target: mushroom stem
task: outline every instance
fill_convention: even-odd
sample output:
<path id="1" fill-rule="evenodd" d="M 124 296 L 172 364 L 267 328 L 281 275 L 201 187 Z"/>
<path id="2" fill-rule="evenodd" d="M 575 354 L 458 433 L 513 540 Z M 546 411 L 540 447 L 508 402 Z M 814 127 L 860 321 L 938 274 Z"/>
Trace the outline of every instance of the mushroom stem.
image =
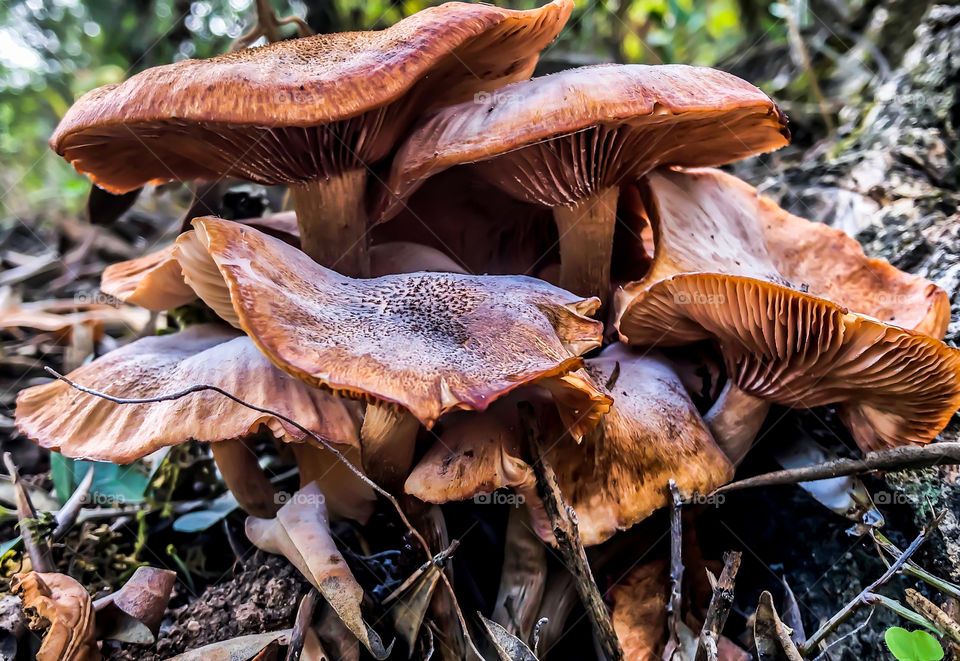
<path id="1" fill-rule="evenodd" d="M 369 266 L 365 194 L 367 179 L 367 170 L 358 169 L 347 171 L 333 177 L 308 183 L 290 188 L 300 231 L 301 245 L 304 252 L 321 265 L 351 277 L 369 277 Z"/>
<path id="2" fill-rule="evenodd" d="M 364 472 L 382 487 L 392 492 L 401 492 L 412 463 L 419 422 L 411 413 L 404 408 L 384 403 L 369 403 L 367 407 L 360 433 L 361 441 L 361 461 Z"/>
<path id="3" fill-rule="evenodd" d="M 273 486 L 258 462 L 256 455 L 246 442 L 236 439 L 210 443 L 211 451 L 215 462 L 223 477 L 228 488 L 242 508 L 249 514 L 261 518 L 272 518 L 279 508 Z"/>
<path id="4" fill-rule="evenodd" d="M 728 380 L 722 392 L 704 418 L 717 443 L 734 465 L 739 465 L 751 447 L 752 443 L 764 421 L 770 406 L 770 402 L 749 394 L 737 387 L 732 380 Z"/>
<path id="5" fill-rule="evenodd" d="M 570 206 L 553 207 L 553 215 L 558 228 L 561 260 L 560 286 L 568 291 L 585 296 L 597 296 L 605 303 L 609 293 L 610 271 L 616 216 L 618 189 L 614 187 L 605 189 Z"/>

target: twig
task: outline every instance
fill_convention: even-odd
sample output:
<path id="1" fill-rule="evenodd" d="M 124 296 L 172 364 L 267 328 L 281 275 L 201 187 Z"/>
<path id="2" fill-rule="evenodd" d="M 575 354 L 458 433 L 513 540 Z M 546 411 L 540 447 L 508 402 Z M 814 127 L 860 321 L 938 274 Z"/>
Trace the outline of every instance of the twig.
<path id="1" fill-rule="evenodd" d="M 671 497 L 671 511 L 670 515 L 671 535 L 670 578 L 671 588 L 670 597 L 667 608 L 669 619 L 668 625 L 670 636 L 663 659 L 672 658 L 674 651 L 680 649 L 681 645 L 680 631 L 681 623 L 682 580 L 684 569 L 682 562 L 682 498 L 674 479 L 670 479 L 668 484 Z"/>
<path id="2" fill-rule="evenodd" d="M 532 406 L 525 402 L 518 406 L 527 442 L 534 458 L 533 467 L 536 475 L 537 489 L 551 522 L 558 549 L 563 557 L 565 565 L 573 575 L 577 590 L 591 621 L 594 633 L 603 653 L 609 661 L 622 661 L 624 657 L 609 614 L 591 571 L 580 536 L 575 512 L 565 501 L 561 492 L 552 466 L 546 456 Z"/>
<path id="3" fill-rule="evenodd" d="M 943 636 L 943 632 L 925 618 L 899 603 L 898 601 L 879 594 L 871 593 L 864 596 L 865 603 L 881 605 L 902 617 L 915 624 L 930 630 L 938 636 Z"/>
<path id="4" fill-rule="evenodd" d="M 868 453 L 863 459 L 839 459 L 817 464 L 763 474 L 726 485 L 713 492 L 717 494 L 749 488 L 806 482 L 867 473 L 874 471 L 893 471 L 928 467 L 943 464 L 960 464 L 960 442 L 946 442 L 921 446 L 906 446 L 888 450 Z"/>
<path id="5" fill-rule="evenodd" d="M 927 537 L 936 527 L 947 511 L 938 514 L 887 570 L 882 576 L 865 588 L 836 614 L 832 617 L 804 642 L 799 648 L 802 655 L 807 656 L 828 635 L 849 618 L 859 607 L 870 603 L 883 602 L 879 595 L 873 594 L 876 589 L 891 579 L 909 559 Z"/>
<path id="6" fill-rule="evenodd" d="M 302 652 L 306 634 L 312 622 L 313 616 L 319 597 L 319 593 L 316 589 L 311 587 L 308 593 L 301 599 L 296 616 L 294 625 L 291 634 L 285 661 L 299 661 Z"/>
<path id="7" fill-rule="evenodd" d="M 240 36 L 231 46 L 231 51 L 237 51 L 245 48 L 262 36 L 266 38 L 269 44 L 280 41 L 282 37 L 279 30 L 279 26 L 291 23 L 295 24 L 301 37 L 313 35 L 313 30 L 301 19 L 295 14 L 280 20 L 268 0 L 256 0 L 257 22 L 248 32 Z"/>
<path id="8" fill-rule="evenodd" d="M 280 412 L 252 404 L 217 386 L 206 384 L 197 384 L 173 393 L 147 398 L 119 398 L 78 384 L 45 365 L 46 371 L 75 389 L 117 404 L 142 404 L 157 403 L 176 400 L 194 393 L 209 391 L 215 392 L 249 409 L 272 416 L 288 424 L 320 444 L 331 453 L 362 481 L 391 504 L 408 531 L 417 541 L 428 557 L 432 557 L 429 545 L 418 530 L 410 523 L 395 497 L 368 477 L 345 457 L 326 437 L 316 433 Z M 457 601 L 453 587 L 445 573 L 440 571 L 440 577 L 449 592 L 465 638 L 472 649 L 479 657 L 483 658 L 474 644 L 465 619 Z"/>
<path id="9" fill-rule="evenodd" d="M 717 661 L 718 655 L 718 641 L 725 624 L 734 600 L 735 579 L 741 562 L 741 554 L 737 552 L 729 552 L 724 555 L 724 566 L 720 576 L 714 588 L 713 593 L 699 638 L 695 661 Z"/>
<path id="10" fill-rule="evenodd" d="M 393 601 L 397 598 L 406 590 L 432 565 L 442 568 L 443 563 L 459 548 L 460 540 L 454 539 L 447 548 L 442 550 L 436 555 L 425 562 L 417 569 L 382 601 L 381 605 L 385 606 Z"/>
<path id="11" fill-rule="evenodd" d="M 955 643 L 960 643 L 960 625 L 949 615 L 931 601 L 914 589 L 908 588 L 905 592 L 907 602 L 915 611 L 935 625 L 939 629 L 943 631 L 946 636 Z"/>
<path id="12" fill-rule="evenodd" d="M 22 482 L 18 471 L 9 452 L 3 452 L 3 462 L 13 482 L 20 532 L 26 552 L 29 556 L 33 570 L 42 573 L 54 572 L 55 567 L 51 556 L 48 541 L 36 539 L 28 521 L 37 521 L 38 515 Z"/>
<path id="13" fill-rule="evenodd" d="M 927 583 L 939 591 L 956 599 L 960 599 L 960 587 L 934 575 L 910 560 L 903 567 L 904 573 Z M 895 560 L 902 555 L 901 551 L 885 537 L 875 529 L 871 529 L 870 534 L 879 549 L 886 552 Z M 881 558 L 889 567 L 889 564 L 881 552 Z"/>
<path id="14" fill-rule="evenodd" d="M 57 526 L 51 534 L 51 540 L 55 543 L 65 536 L 76 522 L 92 485 L 94 477 L 94 466 L 90 466 L 86 474 L 77 487 L 56 515 Z"/>
<path id="15" fill-rule="evenodd" d="M 866 628 L 876 611 L 876 607 L 872 607 L 864 622 L 852 630 L 836 640 L 822 650 L 819 655 L 812 660 L 814 661 L 818 661 L 826 655 L 830 649 L 855 635 Z"/>

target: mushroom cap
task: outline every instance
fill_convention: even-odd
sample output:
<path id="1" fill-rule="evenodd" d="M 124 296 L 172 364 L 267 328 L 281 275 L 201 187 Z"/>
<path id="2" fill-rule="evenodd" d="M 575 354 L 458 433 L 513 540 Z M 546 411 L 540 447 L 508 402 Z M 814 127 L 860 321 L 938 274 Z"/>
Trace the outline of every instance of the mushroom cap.
<path id="1" fill-rule="evenodd" d="M 617 327 L 623 339 L 633 345 L 681 345 L 712 337 L 719 342 L 730 378 L 744 392 L 782 405 L 805 408 L 837 402 L 858 444 L 866 451 L 930 441 L 941 431 L 960 404 L 960 353 L 930 336 L 942 337 L 949 314 L 947 295 L 933 283 L 900 271 L 884 261 L 866 258 L 857 242 L 838 230 L 793 216 L 735 177 L 715 170 L 686 171 L 658 170 L 647 177 L 656 244 L 654 262 L 646 277 L 618 291 L 616 306 Z"/>
<path id="2" fill-rule="evenodd" d="M 36 655 L 37 661 L 57 661 L 61 659 L 73 661 L 97 661 L 101 658 L 95 635 L 94 613 L 91 599 L 85 588 L 73 578 L 59 573 L 40 573 L 31 571 L 23 574 L 16 574 L 11 581 L 11 591 L 20 597 L 24 609 L 28 614 L 32 628 L 47 628 L 42 644 Z"/>
<path id="3" fill-rule="evenodd" d="M 240 326 L 278 367 L 314 386 L 330 389 L 338 395 L 401 405 L 429 428 L 441 414 L 458 409 L 483 410 L 494 400 L 523 385 L 552 379 L 560 389 L 576 391 L 581 413 L 595 419 L 609 406 L 609 400 L 584 379 L 565 381 L 564 377 L 582 366 L 581 354 L 601 344 L 602 324 L 585 316 L 598 308 L 597 298 L 584 299 L 532 278 L 517 276 L 474 276 L 445 273 L 398 274 L 369 279 L 352 279 L 320 266 L 302 252 L 257 231 L 232 222 L 209 217 L 194 220 L 195 231 L 181 235 L 177 244 L 198 254 L 207 252 L 207 264 L 183 263 L 184 272 L 200 297 L 215 309 L 228 295 Z M 193 268 L 206 270 L 204 276 L 192 279 Z M 219 284 L 211 274 L 216 269 L 221 275 Z"/>
<path id="4" fill-rule="evenodd" d="M 550 449 L 548 456 L 554 467 L 562 494 L 577 513 L 580 533 L 585 545 L 599 544 L 613 536 L 617 531 L 629 528 L 670 502 L 669 479 L 675 479 L 681 493 L 686 497 L 708 494 L 732 479 L 734 468 L 714 440 L 670 363 L 657 353 L 636 354 L 618 344 L 609 346 L 600 356 L 586 360 L 585 370 L 600 387 L 613 398 L 614 404 L 595 429 L 578 444 L 566 436 Z"/>
<path id="5" fill-rule="evenodd" d="M 173 255 L 175 245 L 171 244 L 157 251 L 129 260 L 113 264 L 105 268 L 101 278 L 101 291 L 123 302 L 134 304 L 152 311 L 165 311 L 189 303 L 197 298 L 195 293 L 186 283 L 183 278 L 180 265 Z"/>
<path id="6" fill-rule="evenodd" d="M 660 661 L 665 644 L 667 628 L 667 609 L 669 590 L 667 586 L 668 574 L 667 561 L 656 560 L 635 566 L 625 578 L 612 588 L 611 597 L 613 604 L 612 620 L 613 626 L 624 652 L 624 658 L 634 661 Z"/>
<path id="7" fill-rule="evenodd" d="M 257 349 L 251 341 L 234 330 L 217 324 L 202 324 L 177 333 L 139 339 L 71 372 L 68 378 L 82 385 L 123 398 L 147 398 L 169 394 L 197 384 L 215 385 L 252 404 L 272 408 L 314 432 L 338 443 L 358 446 L 358 418 L 351 405 L 297 381 L 274 367 Z M 69 457 L 123 463 L 131 462 L 156 450 L 192 439 L 211 442 L 240 438 L 266 426 L 276 438 L 295 442 L 304 440 L 302 433 L 271 415 L 259 413 L 212 391 L 194 393 L 176 400 L 145 404 L 119 404 L 79 391 L 59 380 L 22 390 L 18 395 L 15 417 L 20 430 L 43 447 L 57 451 Z"/>
<path id="8" fill-rule="evenodd" d="M 131 190 L 149 182 L 236 177 L 266 184 L 302 183 L 333 174 L 347 164 L 355 167 L 384 158 L 417 115 L 436 107 L 470 98 L 476 93 L 530 76 L 542 49 L 557 35 L 571 13 L 573 0 L 557 0 L 536 10 L 516 11 L 486 5 L 453 2 L 425 9 L 384 30 L 318 35 L 235 52 L 204 60 L 187 60 L 146 70 L 121 83 L 98 88 L 81 97 L 66 114 L 51 139 L 52 148 L 100 186 L 115 193 Z M 336 132 L 309 130 L 341 122 Z"/>
<path id="9" fill-rule="evenodd" d="M 639 176 L 659 165 L 705 166 L 722 164 L 784 146 L 788 141 L 785 116 L 766 94 L 738 77 L 715 69 L 677 65 L 603 65 L 573 69 L 508 85 L 488 96 L 485 103 L 465 102 L 439 111 L 410 134 L 393 161 L 388 187 L 392 195 L 382 195 L 373 218 L 383 220 L 392 217 L 400 203 L 426 178 L 452 166 L 480 162 L 480 173 L 520 199 L 550 206 L 568 205 L 618 183 L 627 176 Z"/>

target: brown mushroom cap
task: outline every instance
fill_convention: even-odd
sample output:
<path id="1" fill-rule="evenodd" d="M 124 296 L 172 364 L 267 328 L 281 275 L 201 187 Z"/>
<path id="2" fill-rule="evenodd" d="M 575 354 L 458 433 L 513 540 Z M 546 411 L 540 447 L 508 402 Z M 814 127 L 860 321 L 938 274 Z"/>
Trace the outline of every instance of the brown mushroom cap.
<path id="1" fill-rule="evenodd" d="M 52 148 L 102 187 L 114 193 L 132 190 L 149 182 L 235 177 L 267 184 L 305 183 L 382 159 L 418 114 L 531 75 L 541 49 L 555 37 L 572 11 L 572 0 L 558 0 L 533 11 L 514 11 L 481 4 L 449 3 L 421 11 L 382 31 L 317 35 L 234 52 L 205 60 L 188 60 L 149 69 L 122 83 L 98 88 L 80 98 L 64 117 L 50 141 Z"/>
<path id="2" fill-rule="evenodd" d="M 499 489 L 512 488 L 528 509 L 533 530 L 543 541 L 554 542 L 552 526 L 537 492 L 533 468 L 524 460 L 521 445 L 522 439 L 517 411 L 517 400 L 512 396 L 495 402 L 485 413 L 457 412 L 444 418 L 442 431 L 438 439 L 411 472 L 404 485 L 404 491 L 426 502 L 439 503 L 468 500 L 479 496 L 486 497 Z"/>
<path id="3" fill-rule="evenodd" d="M 94 612 L 91 599 L 85 588 L 74 579 L 64 574 L 30 572 L 13 576 L 11 584 L 11 591 L 21 598 L 24 610 L 28 614 L 32 628 L 47 630 L 36 656 L 37 661 L 98 661 L 101 657 L 95 636 Z"/>
<path id="4" fill-rule="evenodd" d="M 344 396 L 401 405 L 429 428 L 442 413 L 460 409 L 481 410 L 516 387 L 544 380 L 554 380 L 558 389 L 577 391 L 582 414 L 599 417 L 610 402 L 587 381 L 562 378 L 582 365 L 579 355 L 601 344 L 602 324 L 585 316 L 597 308 L 597 299 L 583 299 L 545 283 L 526 277 L 490 276 L 483 277 L 441 273 L 415 273 L 354 280 L 319 266 L 303 253 L 271 237 L 229 221 L 205 217 L 194 221 L 195 230 L 180 237 L 177 244 L 208 255 L 207 265 L 183 263 L 189 283 L 193 267 L 222 275 L 219 285 L 212 276 L 195 279 L 197 294 L 216 310 L 221 298 L 228 294 L 240 325 L 275 365 L 302 380 Z"/>
<path id="5" fill-rule="evenodd" d="M 667 606 L 669 591 L 667 586 L 668 570 L 666 561 L 657 560 L 639 565 L 630 571 L 626 578 L 612 588 L 611 597 L 613 604 L 612 620 L 614 628 L 624 652 L 624 658 L 633 661 L 660 661 L 665 644 L 667 632 Z"/>
<path id="6" fill-rule="evenodd" d="M 252 404 L 273 408 L 318 434 L 344 444 L 357 446 L 358 422 L 346 403 L 295 380 L 274 367 L 246 337 L 231 329 L 215 324 L 197 325 L 175 334 L 142 338 L 73 371 L 68 378 L 85 386 L 124 398 L 148 398 L 172 393 L 197 384 L 216 385 Z M 17 397 L 16 422 L 20 430 L 43 447 L 60 452 L 69 457 L 123 463 L 134 461 L 160 448 L 194 439 L 205 442 L 216 442 L 245 437 L 265 425 L 275 437 L 295 442 L 304 440 L 300 432 L 272 416 L 254 411 L 214 392 L 199 392 L 176 400 L 147 404 L 118 404 L 76 390 L 60 380 L 22 390 Z"/>
<path id="7" fill-rule="evenodd" d="M 685 498 L 697 493 L 706 495 L 733 478 L 733 467 L 714 440 L 670 363 L 660 355 L 633 353 L 622 345 L 611 345 L 599 357 L 586 360 L 585 370 L 597 384 L 612 384 L 601 389 L 613 398 L 614 404 L 595 429 L 578 444 L 566 436 L 547 453 L 555 470 L 562 493 L 577 513 L 580 533 L 585 545 L 598 544 L 613 536 L 617 531 L 629 528 L 670 502 L 668 481 L 674 479 Z"/>
<path id="8" fill-rule="evenodd" d="M 100 285 L 101 291 L 123 302 L 134 304 L 152 311 L 165 311 L 196 300 L 196 295 L 183 279 L 180 265 L 173 256 L 175 246 L 172 244 L 157 251 L 129 260 L 110 265 L 103 272 Z"/>
<path id="9" fill-rule="evenodd" d="M 719 342 L 732 384 L 748 395 L 782 405 L 804 408 L 838 402 L 859 446 L 868 450 L 933 440 L 960 404 L 960 352 L 929 336 L 942 336 L 949 313 L 946 294 L 932 283 L 865 256 L 856 241 L 837 230 L 790 215 L 737 178 L 714 170 L 680 172 L 660 169 L 647 178 L 656 242 L 654 264 L 646 277 L 619 291 L 616 304 L 617 327 L 623 339 L 634 345 L 679 345 L 713 337 Z"/>
<path id="10" fill-rule="evenodd" d="M 568 206 L 618 184 L 628 175 L 639 176 L 657 165 L 672 164 L 691 166 L 718 165 L 781 147 L 787 143 L 786 120 L 775 104 L 759 89 L 734 76 L 714 69 L 676 65 L 604 65 L 574 69 L 506 86 L 490 95 L 486 103 L 466 102 L 439 111 L 411 134 L 394 159 L 388 187 L 394 194 L 381 198 L 378 219 L 390 218 L 398 206 L 424 179 L 457 164 L 479 163 L 479 173 L 520 199 L 552 207 Z"/>

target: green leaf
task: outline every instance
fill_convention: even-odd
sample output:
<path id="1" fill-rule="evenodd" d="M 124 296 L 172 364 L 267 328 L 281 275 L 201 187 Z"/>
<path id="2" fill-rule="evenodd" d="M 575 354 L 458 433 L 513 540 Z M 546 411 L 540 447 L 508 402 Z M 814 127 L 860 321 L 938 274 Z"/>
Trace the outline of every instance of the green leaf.
<path id="1" fill-rule="evenodd" d="M 939 642 L 930 634 L 921 630 L 909 631 L 899 627 L 892 627 L 885 632 L 885 641 L 889 650 L 898 661 L 938 661 L 944 657 L 944 652 Z"/>
<path id="2" fill-rule="evenodd" d="M 212 501 L 203 509 L 187 513 L 176 519 L 173 524 L 173 529 L 179 532 L 199 532 L 207 529 L 225 518 L 237 508 L 238 504 L 232 493 L 228 491 Z"/>
<path id="3" fill-rule="evenodd" d="M 22 542 L 22 537 L 20 536 L 0 544 L 0 563 L 6 558 L 7 554 L 19 548 Z"/>
<path id="4" fill-rule="evenodd" d="M 58 499 L 63 503 L 73 492 L 86 473 L 90 466 L 94 466 L 94 480 L 90 492 L 90 498 L 94 504 L 102 506 L 113 506 L 123 504 L 134 504 L 142 502 L 150 489 L 150 483 L 169 451 L 166 447 L 144 459 L 125 465 L 119 465 L 106 462 L 93 462 L 70 459 L 58 453 L 51 453 L 51 475 Z"/>

